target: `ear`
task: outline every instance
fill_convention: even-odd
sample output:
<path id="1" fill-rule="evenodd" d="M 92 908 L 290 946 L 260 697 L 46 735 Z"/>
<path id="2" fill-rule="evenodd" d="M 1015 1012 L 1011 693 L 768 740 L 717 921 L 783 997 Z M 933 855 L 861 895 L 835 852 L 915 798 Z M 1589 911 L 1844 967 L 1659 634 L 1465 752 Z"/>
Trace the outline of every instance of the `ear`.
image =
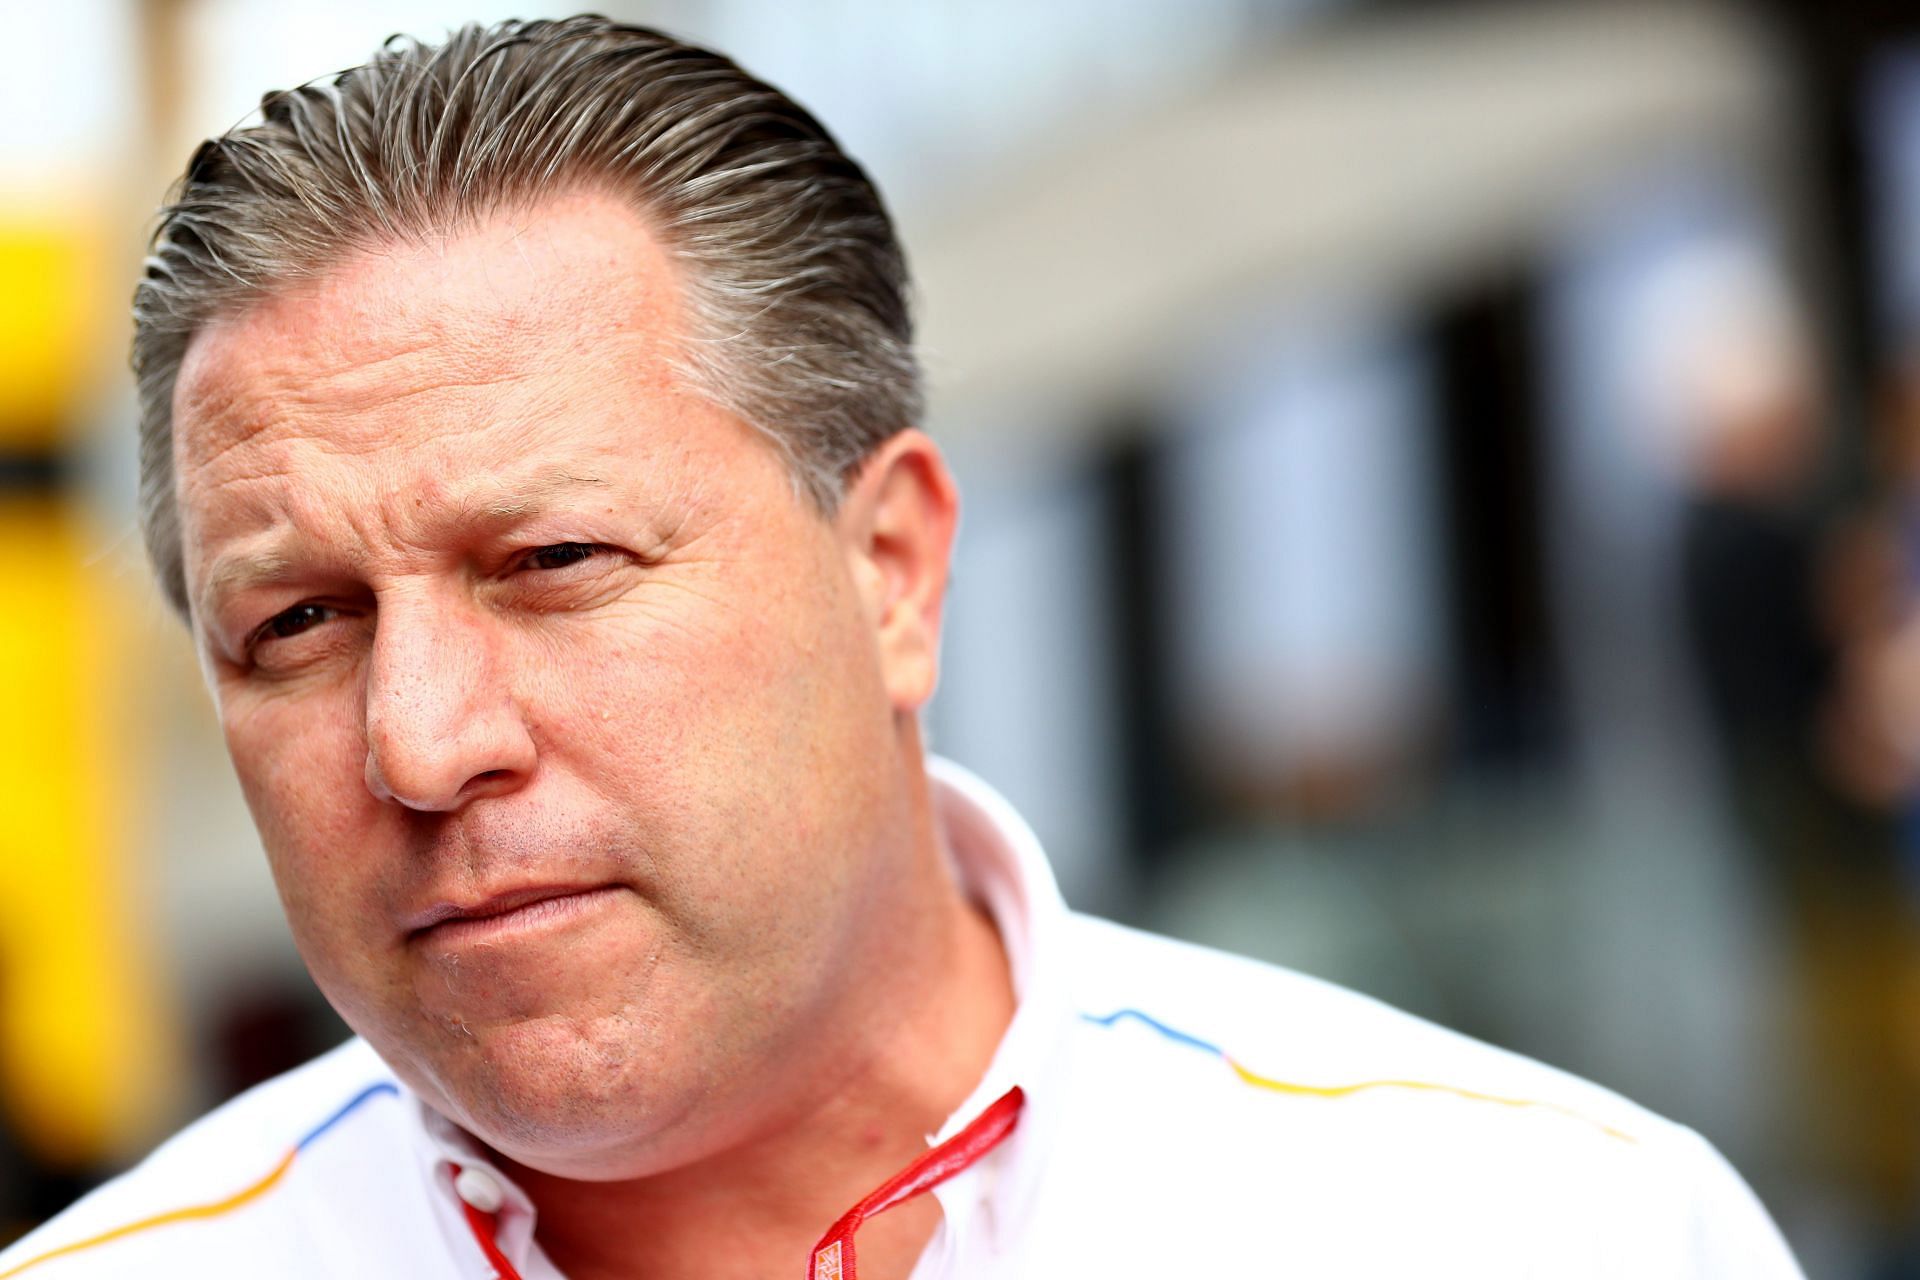
<path id="1" fill-rule="evenodd" d="M 843 498 L 835 521 L 855 584 L 877 642 L 883 680 L 896 712 L 916 712 L 931 697 L 937 680 L 939 627 L 948 579 L 949 557 L 958 517 L 958 492 L 939 448 L 921 431 L 909 429 L 892 436 L 865 461 Z"/>

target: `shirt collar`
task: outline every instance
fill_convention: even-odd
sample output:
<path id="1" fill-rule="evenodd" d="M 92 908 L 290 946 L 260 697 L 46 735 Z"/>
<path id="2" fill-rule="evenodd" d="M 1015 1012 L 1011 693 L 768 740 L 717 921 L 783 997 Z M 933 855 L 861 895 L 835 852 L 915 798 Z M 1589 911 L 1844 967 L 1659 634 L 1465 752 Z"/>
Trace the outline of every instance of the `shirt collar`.
<path id="1" fill-rule="evenodd" d="M 980 1083 L 929 1142 L 946 1141 L 1017 1084 L 1027 1096 L 1020 1123 L 1007 1140 L 984 1160 L 933 1191 L 943 1210 L 943 1224 L 928 1251 L 928 1263 L 941 1254 L 951 1257 L 973 1237 L 984 1234 L 991 1243 L 1019 1237 L 1036 1194 L 1058 1105 L 1058 1085 L 1072 1016 L 1061 949 L 1067 910 L 1037 837 L 1007 801 L 982 780 L 954 763 L 934 756 L 928 763 L 937 822 L 962 890 L 981 903 L 993 918 L 1008 958 L 1017 1002 L 1014 1016 Z"/>
<path id="2" fill-rule="evenodd" d="M 1027 1099 L 1017 1129 L 986 1158 L 933 1190 L 944 1218 L 915 1275 L 942 1274 L 983 1234 L 989 1247 L 1018 1237 L 1035 1196 L 1058 1104 L 1056 1086 L 1072 1018 L 1060 948 L 1068 913 L 1038 838 L 1004 798 L 969 771 L 938 756 L 927 759 L 936 827 L 960 889 L 989 912 L 1006 951 L 1017 1009 L 980 1083 L 927 1141 L 930 1147 L 951 1138 L 1017 1084 Z M 502 1252 L 526 1278 L 558 1275 L 534 1242 L 535 1212 L 530 1198 L 499 1169 L 479 1142 L 408 1091 L 407 1099 L 417 1161 L 432 1190 L 440 1225 L 458 1255 L 475 1250 L 453 1186 L 453 1167 L 480 1170 L 498 1183 L 502 1194 L 496 1240 Z"/>
<path id="3" fill-rule="evenodd" d="M 477 1171 L 498 1186 L 501 1201 L 496 1215 L 495 1244 L 525 1280 L 559 1277 L 556 1269 L 539 1253 L 534 1238 L 536 1213 L 530 1197 L 500 1169 L 484 1146 L 460 1127 L 424 1103 L 412 1090 L 405 1091 L 415 1161 L 428 1185 L 438 1227 L 448 1242 L 450 1255 L 481 1257 L 455 1188 L 455 1171 Z"/>

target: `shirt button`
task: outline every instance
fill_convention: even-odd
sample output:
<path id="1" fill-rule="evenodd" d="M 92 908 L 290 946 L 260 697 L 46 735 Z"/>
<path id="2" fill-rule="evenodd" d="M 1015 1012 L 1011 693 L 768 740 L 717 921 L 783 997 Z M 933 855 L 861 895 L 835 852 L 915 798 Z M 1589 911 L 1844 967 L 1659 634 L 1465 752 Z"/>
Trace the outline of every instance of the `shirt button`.
<path id="1" fill-rule="evenodd" d="M 455 1192 L 464 1202 L 480 1212 L 490 1214 L 498 1212 L 504 1201 L 503 1189 L 495 1177 L 483 1169 L 470 1167 L 461 1170 L 454 1180 Z"/>

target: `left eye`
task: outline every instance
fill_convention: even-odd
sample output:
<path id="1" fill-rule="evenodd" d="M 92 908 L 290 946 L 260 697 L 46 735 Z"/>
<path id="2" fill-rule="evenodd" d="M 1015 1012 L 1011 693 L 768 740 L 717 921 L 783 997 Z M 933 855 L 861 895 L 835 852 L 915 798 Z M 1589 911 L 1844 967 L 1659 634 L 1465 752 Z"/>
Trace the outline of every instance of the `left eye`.
<path id="1" fill-rule="evenodd" d="M 524 567 L 542 570 L 552 570 L 564 568 L 592 557 L 599 549 L 595 544 L 568 542 L 538 548 L 528 554 L 522 562 Z"/>
<path id="2" fill-rule="evenodd" d="M 329 619 L 334 611 L 325 606 L 311 603 L 302 603 L 282 612 L 264 624 L 259 634 L 260 638 L 288 639 L 312 628 Z"/>

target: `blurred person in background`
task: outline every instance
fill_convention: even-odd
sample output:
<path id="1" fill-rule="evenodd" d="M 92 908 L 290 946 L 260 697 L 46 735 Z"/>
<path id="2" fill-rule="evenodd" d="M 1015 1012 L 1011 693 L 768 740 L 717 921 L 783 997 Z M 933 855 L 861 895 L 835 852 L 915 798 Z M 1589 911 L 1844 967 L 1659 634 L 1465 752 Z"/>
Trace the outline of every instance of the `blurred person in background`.
<path id="1" fill-rule="evenodd" d="M 869 1276 L 1200 1272 L 1757 1277 L 1799 1274 L 1763 1209 L 1704 1140 L 1599 1088 L 1290 973 L 1068 914 L 1032 834 L 985 784 L 924 754 L 917 715 L 932 690 L 957 497 L 940 452 L 922 433 L 902 260 L 869 181 L 802 109 L 717 56 L 641 29 L 581 19 L 466 29 L 438 47 L 396 41 L 364 68 L 266 100 L 263 121 L 201 147 L 162 222 L 136 306 L 146 533 L 163 588 L 189 624 L 296 940 L 317 983 L 360 1038 L 228 1105 L 0 1256 L 0 1276 L 164 1275 L 853 1276 L 855 1231 Z"/>
<path id="2" fill-rule="evenodd" d="M 1794 910 L 1802 926 L 1809 1047 L 1827 1087 L 1816 1151 L 1839 1168 L 1886 1223 L 1889 1237 L 1905 1239 L 1909 1257 L 1920 1256 L 1914 1225 L 1920 1175 L 1911 1135 L 1920 1123 L 1920 738 L 1920 377 L 1911 359 L 1886 375 L 1869 455 L 1869 492 L 1834 531 L 1823 565 L 1820 613 L 1835 649 L 1831 676 L 1809 740 L 1822 773 L 1858 815 L 1793 864 Z"/>
<path id="3" fill-rule="evenodd" d="M 1824 428 L 1829 403 L 1802 310 L 1775 272 L 1740 254 L 1690 264 L 1687 295 L 1713 312 L 1666 352 L 1686 495 L 1681 531 L 1680 570 L 1688 638 L 1722 759 L 1731 813 L 1791 931 L 1793 970 L 1789 1014 L 1811 1100 L 1795 1121 L 1802 1158 L 1873 1207 L 1890 1237 L 1902 1233 L 1916 1187 L 1911 1134 L 1920 1120 L 1920 1066 L 1912 1001 L 1920 971 L 1912 900 L 1902 892 L 1883 813 L 1897 809 L 1914 781 L 1899 762 L 1920 705 L 1900 687 L 1898 634 L 1910 624 L 1911 574 L 1900 568 L 1907 499 L 1835 518 L 1821 471 L 1832 450 Z M 1910 473 L 1912 443 L 1895 413 L 1877 469 L 1884 479 Z"/>

